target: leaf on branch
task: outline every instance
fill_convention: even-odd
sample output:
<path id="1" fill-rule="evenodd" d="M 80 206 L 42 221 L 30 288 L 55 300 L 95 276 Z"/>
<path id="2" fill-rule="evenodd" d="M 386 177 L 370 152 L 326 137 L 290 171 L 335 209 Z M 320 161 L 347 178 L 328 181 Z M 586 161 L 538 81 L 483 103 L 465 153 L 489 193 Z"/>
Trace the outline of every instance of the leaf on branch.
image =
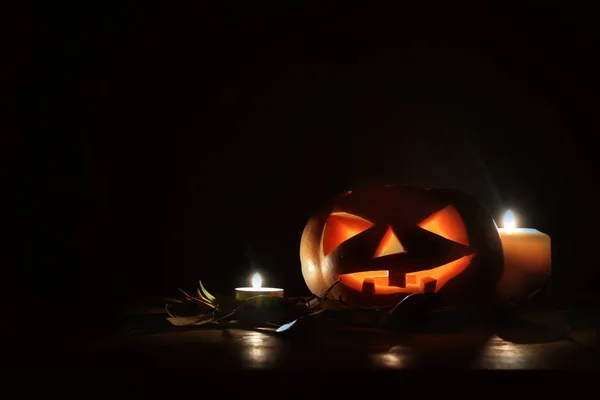
<path id="1" fill-rule="evenodd" d="M 184 294 L 185 297 L 187 301 L 193 301 L 206 305 L 211 308 L 213 309 L 217 309 L 219 307 L 212 303 L 204 300 L 200 298 L 198 298 L 188 295 L 185 291 L 180 288 L 179 291 Z"/>
<path id="2" fill-rule="evenodd" d="M 204 316 L 197 317 L 171 317 L 166 319 L 175 326 L 194 326 L 203 325 L 212 322 L 213 320 L 212 316 L 208 318 Z"/>
<path id="3" fill-rule="evenodd" d="M 196 289 L 197 294 L 199 299 L 203 300 L 204 302 L 211 303 L 211 301 L 204 296 L 201 292 L 200 289 Z"/>
<path id="4" fill-rule="evenodd" d="M 290 322 L 280 326 L 280 327 L 275 331 L 279 333 L 284 332 L 288 330 L 292 327 L 294 326 L 300 321 L 310 318 L 323 312 L 327 310 L 323 309 L 322 309 L 315 312 L 308 314 Z"/>
<path id="5" fill-rule="evenodd" d="M 290 322 L 283 325 L 276 329 L 276 332 L 281 333 L 279 332 L 284 332 L 286 331 L 296 324 L 299 320 L 300 319 L 296 319 L 296 320 Z"/>
<path id="6" fill-rule="evenodd" d="M 199 279 L 199 283 L 201 291 L 211 304 L 215 304 L 214 303 L 216 300 L 216 298 L 207 291 L 200 280 Z"/>
<path id="7" fill-rule="evenodd" d="M 316 308 L 322 303 L 322 299 L 318 297 L 315 296 L 315 297 L 306 302 L 306 307 L 308 311 L 310 311 Z"/>
<path id="8" fill-rule="evenodd" d="M 192 297 L 186 293 L 183 289 L 179 288 L 178 290 L 182 293 L 186 301 L 192 301 Z"/>

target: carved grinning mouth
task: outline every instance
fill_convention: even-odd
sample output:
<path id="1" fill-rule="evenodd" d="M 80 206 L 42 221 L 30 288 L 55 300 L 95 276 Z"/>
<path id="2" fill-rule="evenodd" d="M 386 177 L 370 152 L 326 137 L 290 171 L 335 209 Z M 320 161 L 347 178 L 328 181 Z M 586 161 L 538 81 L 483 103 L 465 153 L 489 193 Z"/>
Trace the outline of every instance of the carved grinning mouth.
<path id="1" fill-rule="evenodd" d="M 364 294 L 376 294 L 417 293 L 436 292 L 442 288 L 449 280 L 463 272 L 470 263 L 475 254 L 470 254 L 451 262 L 435 268 L 406 274 L 394 274 L 387 270 L 365 271 L 355 273 L 335 275 L 334 279 L 341 278 L 341 284 L 355 291 L 361 292 Z"/>

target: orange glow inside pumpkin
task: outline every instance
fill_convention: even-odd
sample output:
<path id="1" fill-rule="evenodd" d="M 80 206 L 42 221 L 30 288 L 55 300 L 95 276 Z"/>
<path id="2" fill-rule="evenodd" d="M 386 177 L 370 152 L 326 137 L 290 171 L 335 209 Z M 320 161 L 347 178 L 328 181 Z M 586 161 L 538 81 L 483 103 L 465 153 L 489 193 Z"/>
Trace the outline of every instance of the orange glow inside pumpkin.
<path id="1" fill-rule="evenodd" d="M 349 274 L 342 274 L 335 277 L 335 279 L 340 278 L 343 285 L 351 289 L 359 292 L 363 292 L 363 284 L 365 281 L 374 283 L 374 294 L 381 295 L 403 293 L 424 293 L 426 282 L 436 281 L 434 291 L 435 293 L 444 286 L 448 281 L 464 271 L 470 263 L 475 254 L 470 254 L 454 261 L 432 269 L 406 274 L 406 287 L 393 286 L 389 286 L 389 271 L 385 270 L 369 271 L 365 271 Z"/>
<path id="2" fill-rule="evenodd" d="M 463 221 L 459 213 L 454 207 L 450 205 L 435 213 L 418 224 L 418 226 L 430 232 L 434 233 L 447 239 L 464 245 L 469 246 L 469 241 L 467 231 Z"/>
<path id="3" fill-rule="evenodd" d="M 325 228 L 323 240 L 323 250 L 325 256 L 342 243 L 354 236 L 370 228 L 373 224 L 371 222 L 351 214 L 342 212 L 340 213 L 334 213 L 329 216 Z"/>

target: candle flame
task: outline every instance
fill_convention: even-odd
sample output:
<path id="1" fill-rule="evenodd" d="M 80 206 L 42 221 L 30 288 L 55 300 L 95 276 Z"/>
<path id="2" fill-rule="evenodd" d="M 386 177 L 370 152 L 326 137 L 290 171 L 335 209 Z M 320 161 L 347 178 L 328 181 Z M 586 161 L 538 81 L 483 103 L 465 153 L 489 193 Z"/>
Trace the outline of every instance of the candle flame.
<path id="1" fill-rule="evenodd" d="M 516 219 L 512 211 L 510 210 L 509 210 L 505 213 L 504 218 L 504 229 L 508 232 L 512 232 L 516 227 Z"/>
<path id="2" fill-rule="evenodd" d="M 262 284 L 262 279 L 259 273 L 255 273 L 252 278 L 252 287 L 255 289 L 260 289 Z"/>

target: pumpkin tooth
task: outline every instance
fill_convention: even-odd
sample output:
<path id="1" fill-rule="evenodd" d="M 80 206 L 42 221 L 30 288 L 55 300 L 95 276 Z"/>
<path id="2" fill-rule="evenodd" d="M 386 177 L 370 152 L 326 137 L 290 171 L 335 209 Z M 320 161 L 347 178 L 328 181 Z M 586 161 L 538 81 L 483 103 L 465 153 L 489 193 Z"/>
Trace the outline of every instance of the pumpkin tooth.
<path id="1" fill-rule="evenodd" d="M 404 273 L 391 273 L 389 277 L 389 286 L 392 286 L 405 288 L 406 286 L 406 274 Z"/>
<path id="2" fill-rule="evenodd" d="M 421 280 L 423 287 L 423 291 L 426 293 L 431 293 L 435 292 L 436 287 L 437 283 L 437 280 L 433 278 L 428 276 L 429 277 L 422 278 Z"/>
<path id="3" fill-rule="evenodd" d="M 362 289 L 362 293 L 364 294 L 371 295 L 375 293 L 375 285 L 374 278 L 370 277 L 363 279 Z"/>

